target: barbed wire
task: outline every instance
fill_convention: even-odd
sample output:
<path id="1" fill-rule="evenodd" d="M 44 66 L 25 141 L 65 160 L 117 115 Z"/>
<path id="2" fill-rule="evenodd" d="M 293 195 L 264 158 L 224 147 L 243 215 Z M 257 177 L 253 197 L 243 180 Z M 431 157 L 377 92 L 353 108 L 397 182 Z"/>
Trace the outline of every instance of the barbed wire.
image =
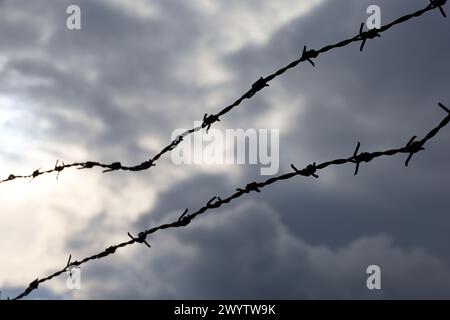
<path id="1" fill-rule="evenodd" d="M 204 128 L 208 131 L 213 124 L 220 121 L 220 117 L 231 111 L 245 100 L 250 99 L 257 93 L 263 89 L 269 86 L 269 82 L 285 73 L 289 70 L 306 61 L 315 66 L 313 59 L 319 58 L 319 55 L 335 49 L 344 47 L 354 42 L 361 42 L 360 51 L 362 51 L 367 41 L 381 36 L 382 33 L 390 29 L 394 26 L 405 22 L 413 18 L 421 16 L 427 12 L 433 10 L 438 9 L 444 17 L 447 17 L 443 7 L 447 2 L 447 0 L 430 0 L 430 2 L 425 8 L 399 18 L 392 22 L 377 29 L 371 29 L 363 32 L 364 22 L 360 26 L 359 33 L 355 36 L 332 45 L 328 45 L 318 50 L 313 49 L 309 50 L 304 46 L 301 57 L 295 60 L 284 67 L 265 77 L 260 77 L 251 87 L 251 88 L 238 99 L 230 105 L 224 108 L 219 112 L 215 114 L 205 114 L 201 125 L 185 131 L 173 140 L 158 153 L 148 160 L 133 166 L 125 166 L 120 162 L 116 161 L 108 164 L 95 161 L 78 162 L 67 164 L 58 160 L 53 168 L 41 172 L 41 168 L 35 170 L 30 174 L 23 175 L 11 174 L 7 178 L 0 180 L 0 184 L 18 179 L 34 179 L 44 174 L 57 173 L 56 179 L 64 169 L 72 168 L 83 169 L 102 168 L 104 173 L 121 170 L 126 171 L 142 171 L 147 170 L 154 166 L 161 156 L 177 147 L 183 140 L 183 138 Z"/>
<path id="2" fill-rule="evenodd" d="M 218 208 L 246 194 L 253 192 L 260 192 L 265 187 L 277 182 L 290 179 L 294 177 L 299 176 L 319 178 L 317 172 L 333 165 L 341 165 L 349 163 L 355 164 L 355 170 L 354 175 L 358 175 L 360 164 L 364 162 L 367 163 L 377 158 L 384 156 L 392 156 L 401 153 L 408 154 L 405 164 L 407 167 L 413 155 L 423 150 L 426 143 L 431 139 L 444 127 L 450 122 L 450 110 L 440 102 L 439 105 L 448 115 L 434 128 L 425 135 L 421 140 L 417 140 L 417 136 L 412 137 L 404 147 L 383 151 L 358 153 L 361 145 L 359 141 L 351 157 L 332 160 L 318 164 L 314 163 L 308 165 L 302 169 L 297 169 L 295 165 L 291 164 L 292 171 L 269 179 L 263 182 L 250 182 L 245 187 L 236 189 L 236 192 L 226 198 L 216 196 L 211 199 L 202 207 L 190 215 L 186 208 L 176 221 L 160 225 L 143 231 L 134 236 L 128 233 L 130 240 L 109 247 L 99 253 L 86 257 L 81 260 L 71 261 L 71 254 L 67 263 L 62 269 L 42 279 L 38 278 L 31 282 L 24 291 L 14 298 L 15 300 L 22 299 L 38 288 L 40 284 L 50 280 L 66 272 L 70 272 L 70 267 L 78 267 L 86 263 L 91 260 L 104 258 L 117 252 L 118 249 L 137 243 L 145 244 L 150 249 L 150 245 L 147 241 L 148 236 L 160 230 L 172 228 L 186 227 L 198 216 L 209 210 Z"/>

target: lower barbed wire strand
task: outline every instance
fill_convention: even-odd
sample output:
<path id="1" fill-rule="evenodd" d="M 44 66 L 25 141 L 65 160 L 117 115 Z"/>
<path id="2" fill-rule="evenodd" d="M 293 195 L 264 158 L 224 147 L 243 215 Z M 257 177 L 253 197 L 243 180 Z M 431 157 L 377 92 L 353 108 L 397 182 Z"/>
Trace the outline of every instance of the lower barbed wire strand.
<path id="1" fill-rule="evenodd" d="M 218 208 L 225 204 L 229 203 L 233 200 L 241 197 L 246 194 L 253 192 L 258 192 L 265 187 L 279 181 L 290 179 L 297 176 L 309 176 L 312 171 L 322 170 L 333 165 L 341 165 L 349 163 L 358 165 L 361 162 L 370 162 L 378 158 L 386 156 L 391 156 L 399 154 L 407 154 L 411 155 L 421 152 L 424 148 L 417 148 L 411 149 L 410 143 L 400 148 L 383 151 L 377 151 L 363 154 L 367 155 L 362 159 L 358 154 L 360 143 L 358 143 L 357 150 L 348 158 L 342 158 L 329 161 L 318 164 L 309 164 L 303 169 L 299 170 L 292 165 L 294 171 L 270 178 L 263 182 L 250 182 L 243 188 L 238 188 L 235 193 L 226 198 L 214 197 L 207 202 L 207 204 L 192 214 L 186 215 L 187 208 L 183 213 L 176 221 L 148 229 L 140 233 L 139 239 L 132 237 L 132 239 L 109 247 L 101 252 L 90 256 L 78 261 L 69 262 L 64 268 L 42 279 L 36 279 L 20 294 L 13 299 L 15 300 L 22 299 L 38 288 L 40 284 L 45 282 L 68 271 L 71 266 L 79 266 L 91 260 L 100 259 L 118 252 L 118 249 L 137 243 L 144 242 L 147 236 L 163 229 L 183 227 L 187 226 L 193 219 L 209 210 Z M 423 139 L 416 141 L 422 146 L 431 139 L 436 136 L 438 132 L 448 124 L 450 120 L 450 110 L 440 103 L 439 106 L 449 114 L 440 122 L 438 126 L 429 131 Z"/>

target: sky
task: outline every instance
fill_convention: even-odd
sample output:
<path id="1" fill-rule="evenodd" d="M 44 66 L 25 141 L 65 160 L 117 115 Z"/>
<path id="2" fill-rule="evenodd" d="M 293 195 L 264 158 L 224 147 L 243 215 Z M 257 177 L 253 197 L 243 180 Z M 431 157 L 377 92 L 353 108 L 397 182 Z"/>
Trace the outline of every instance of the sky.
<path id="1" fill-rule="evenodd" d="M 244 94 L 255 80 L 300 57 L 304 45 L 315 49 L 356 35 L 370 5 L 380 5 L 382 25 L 428 5 L 426 0 L 281 0 L 193 0 L 75 1 L 57 0 L 1 0 L 0 5 L 0 176 L 30 173 L 39 168 L 52 168 L 57 160 L 71 162 L 91 160 L 135 164 L 150 158 L 169 142 L 174 129 L 191 127 L 207 113 L 215 113 Z M 445 127 L 406 168 L 404 155 L 362 164 L 356 177 L 352 164 L 321 170 L 319 179 L 300 177 L 276 184 L 199 217 L 186 228 L 163 231 L 150 236 L 151 249 L 141 244 L 129 247 L 112 256 L 82 265 L 80 290 L 67 290 L 65 274 L 40 286 L 28 299 L 450 299 L 450 272 L 448 194 L 450 187 L 450 129 Z M 222 118 L 213 127 L 222 130 L 238 128 L 279 129 L 280 173 L 289 171 L 292 163 L 298 167 L 351 155 L 359 140 L 363 152 L 404 146 L 413 135 L 422 137 L 445 116 L 437 103 L 450 104 L 448 85 L 450 42 L 450 23 L 436 10 L 383 33 L 382 37 L 367 42 L 362 54 L 358 43 L 320 56 L 314 68 L 307 62 L 274 80 L 264 90 Z M 99 170 L 65 170 L 60 174 L 0 184 L 0 298 L 17 295 L 33 280 L 63 268 L 70 253 L 75 260 L 90 255 L 156 224 L 173 221 L 187 208 L 194 211 L 214 196 L 226 196 L 250 182 L 266 180 L 256 165 L 174 165 L 167 153 L 153 169 L 136 173 L 118 172 L 104 174 Z M 66 8 L 74 3 L 81 8 L 81 30 L 66 29 Z M 370 264 L 381 267 L 382 290 L 368 290 L 366 269 Z"/>

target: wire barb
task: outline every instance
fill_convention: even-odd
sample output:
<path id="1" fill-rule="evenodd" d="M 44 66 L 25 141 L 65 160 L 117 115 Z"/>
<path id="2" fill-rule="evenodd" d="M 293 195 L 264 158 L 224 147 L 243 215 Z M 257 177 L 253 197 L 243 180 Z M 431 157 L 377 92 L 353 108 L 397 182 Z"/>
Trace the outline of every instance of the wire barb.
<path id="1" fill-rule="evenodd" d="M 248 91 L 246 97 L 248 99 L 255 95 L 256 93 L 269 86 L 268 81 L 268 80 L 262 77 L 259 78 L 259 79 L 252 84 L 251 90 Z"/>
<path id="2" fill-rule="evenodd" d="M 207 134 L 212 124 L 216 122 L 220 122 L 219 116 L 214 114 L 209 115 L 206 113 L 203 118 L 202 128 L 205 128 L 206 126 L 206 132 Z"/>
<path id="3" fill-rule="evenodd" d="M 417 136 L 413 136 L 409 141 L 406 146 L 405 148 L 405 152 L 409 153 L 409 155 L 405 163 L 405 166 L 408 166 L 411 159 L 414 154 L 426 149 L 423 146 L 424 142 L 422 141 L 416 141 L 414 140 L 418 137 Z"/>
<path id="4" fill-rule="evenodd" d="M 70 253 L 69 256 L 68 260 L 66 264 L 66 268 L 69 268 L 71 261 L 72 256 Z"/>
<path id="5" fill-rule="evenodd" d="M 185 209 L 185 210 L 178 219 L 178 221 L 181 226 L 185 226 L 189 224 L 191 222 L 192 218 L 193 217 L 187 214 L 188 210 L 188 208 Z"/>
<path id="6" fill-rule="evenodd" d="M 69 268 L 71 264 L 71 260 L 72 256 L 70 253 L 69 256 L 68 260 L 66 264 L 65 271 L 68 271 L 69 273 L 69 277 L 72 278 L 72 270 L 70 269 Z"/>
<path id="7" fill-rule="evenodd" d="M 221 206 L 223 201 L 222 200 L 220 197 L 215 196 L 207 202 L 207 205 L 206 205 L 208 209 L 217 208 Z"/>
<path id="8" fill-rule="evenodd" d="M 37 278 L 29 284 L 29 286 L 26 291 L 30 292 L 37 289 L 39 286 L 39 278 Z"/>
<path id="9" fill-rule="evenodd" d="M 139 165 L 135 168 L 134 169 L 130 169 L 130 171 L 140 171 L 148 169 L 152 167 L 156 166 L 156 164 L 154 164 L 152 159 L 146 161 Z"/>
<path id="10" fill-rule="evenodd" d="M 446 18 L 447 17 L 445 11 L 444 12 L 443 6 L 446 4 L 447 0 L 430 0 L 431 5 L 435 7 L 436 9 L 437 7 L 444 18 Z"/>
<path id="11" fill-rule="evenodd" d="M 82 169 L 90 169 L 94 167 L 95 166 L 99 165 L 99 163 L 97 162 L 88 161 L 82 164 L 80 164 L 80 168 L 78 168 L 79 170 Z"/>
<path id="12" fill-rule="evenodd" d="M 303 49 L 301 60 L 302 61 L 308 61 L 314 68 L 315 66 L 315 64 L 312 59 L 315 58 L 317 58 L 319 56 L 319 52 L 315 50 L 307 50 L 307 46 L 305 45 Z"/>
<path id="13" fill-rule="evenodd" d="M 376 37 L 381 37 L 380 33 L 380 29 L 375 29 L 377 28 L 371 29 L 370 29 L 367 31 L 363 31 L 363 29 L 365 25 L 364 23 L 361 23 L 359 34 L 361 38 L 362 42 L 360 47 L 360 51 L 362 52 L 368 38 L 369 39 L 373 39 Z"/>
<path id="14" fill-rule="evenodd" d="M 318 178 L 320 177 L 316 174 L 317 168 L 315 161 L 314 163 L 309 165 L 305 168 L 301 170 L 297 169 L 292 163 L 291 166 L 291 167 L 297 175 L 299 175 L 307 177 L 312 176 L 316 178 Z"/>
<path id="15" fill-rule="evenodd" d="M 36 170 L 32 173 L 31 177 L 32 175 L 32 179 L 34 179 L 40 175 L 41 175 L 40 169 L 42 168 L 40 168 Z"/>
<path id="16" fill-rule="evenodd" d="M 149 248 L 151 248 L 151 245 L 146 241 L 147 235 L 145 232 L 140 232 L 137 237 L 133 237 L 130 233 L 131 232 L 128 232 L 128 236 L 134 241 L 138 243 L 140 243 L 144 244 Z"/>
<path id="17" fill-rule="evenodd" d="M 55 164 L 54 171 L 57 172 L 56 180 L 58 180 L 61 170 L 62 172 L 65 168 L 64 163 L 63 161 L 61 166 L 58 166 L 59 160 L 57 160 Z"/>
<path id="18" fill-rule="evenodd" d="M 117 248 L 116 246 L 111 246 L 109 247 L 99 254 L 98 254 L 97 258 L 99 259 L 115 253 Z"/>
<path id="19" fill-rule="evenodd" d="M 239 192 L 245 193 L 249 193 L 253 191 L 258 192 L 258 193 L 261 192 L 258 186 L 258 183 L 254 182 L 250 182 L 252 183 L 247 184 L 245 188 L 243 189 L 239 188 L 235 189 Z"/>
<path id="20" fill-rule="evenodd" d="M 445 106 L 441 103 L 438 103 L 439 107 L 440 107 L 445 111 L 450 114 L 450 109 Z"/>
<path id="21" fill-rule="evenodd" d="M 356 165 L 354 175 L 357 175 L 359 171 L 359 169 L 360 163 L 364 162 L 368 162 L 372 161 L 374 156 L 372 154 L 365 152 L 358 154 L 358 152 L 360 148 L 361 145 L 359 141 L 358 141 L 357 145 L 353 154 L 352 161 Z"/>
<path id="22" fill-rule="evenodd" d="M 105 170 L 104 169 L 103 173 L 107 173 L 108 172 L 120 170 L 122 167 L 121 162 L 115 162 L 106 167 L 110 168 Z"/>

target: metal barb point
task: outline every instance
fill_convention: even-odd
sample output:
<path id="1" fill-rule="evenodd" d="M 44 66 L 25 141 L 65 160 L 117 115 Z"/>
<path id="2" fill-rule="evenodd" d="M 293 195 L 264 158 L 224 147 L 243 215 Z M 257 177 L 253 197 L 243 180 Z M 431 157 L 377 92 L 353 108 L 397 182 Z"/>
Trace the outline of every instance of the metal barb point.
<path id="1" fill-rule="evenodd" d="M 188 210 L 187 207 L 178 219 L 178 224 L 182 226 L 186 226 L 187 225 L 191 222 L 192 218 L 193 217 L 187 214 Z"/>
<path id="2" fill-rule="evenodd" d="M 40 169 L 42 168 L 40 168 L 36 170 L 32 173 L 32 177 L 33 179 L 41 174 Z"/>
<path id="3" fill-rule="evenodd" d="M 445 111 L 450 114 L 450 109 L 445 106 L 441 103 L 438 103 L 439 106 Z"/>
<path id="4" fill-rule="evenodd" d="M 358 140 L 357 146 L 353 154 L 353 156 L 351 159 L 352 162 L 356 164 L 354 175 L 357 175 L 359 171 L 359 169 L 360 163 L 365 162 L 370 162 L 375 157 L 371 153 L 363 152 L 359 154 L 358 153 L 361 145 L 359 141 Z"/>
<path id="5" fill-rule="evenodd" d="M 216 196 L 214 197 L 210 200 L 207 202 L 207 207 L 210 208 L 216 208 L 220 207 L 222 203 L 222 199 L 220 197 L 216 197 Z"/>
<path id="6" fill-rule="evenodd" d="M 302 59 L 309 62 L 313 67 L 315 67 L 315 63 L 313 62 L 312 58 L 317 58 L 319 53 L 317 51 L 313 50 L 307 50 L 307 46 L 305 45 L 303 49 L 302 55 L 301 59 Z"/>
<path id="7" fill-rule="evenodd" d="M 261 77 L 252 85 L 252 89 L 257 92 L 258 91 L 262 90 L 264 88 L 269 86 L 266 79 L 262 77 Z"/>
<path id="8" fill-rule="evenodd" d="M 131 232 L 128 232 L 128 236 L 133 240 L 136 242 L 144 244 L 149 248 L 151 248 L 151 246 L 146 240 L 147 234 L 144 232 L 140 232 L 137 237 L 133 237 L 130 233 Z M 114 250 L 112 253 L 114 253 L 115 249 Z M 112 248 L 114 247 L 109 247 Z"/>
<path id="9" fill-rule="evenodd" d="M 113 163 L 108 166 L 110 168 L 105 170 L 104 169 L 103 173 L 107 173 L 108 172 L 120 170 L 122 167 L 121 162 L 115 162 Z"/>
<path id="10" fill-rule="evenodd" d="M 38 288 L 39 284 L 39 279 L 37 278 L 29 284 L 29 289 L 33 290 Z"/>
<path id="11" fill-rule="evenodd" d="M 43 173 L 40 172 L 40 169 L 42 168 L 40 168 L 36 170 L 31 174 L 31 178 L 30 182 Z"/>
<path id="12" fill-rule="evenodd" d="M 185 210 L 179 218 L 178 221 L 179 221 L 183 220 L 188 211 L 188 208 L 185 209 Z M 189 215 L 188 215 L 185 217 L 189 217 Z"/>
<path id="13" fill-rule="evenodd" d="M 409 153 L 409 154 L 405 162 L 405 166 L 407 167 L 414 154 L 419 152 L 420 151 L 425 150 L 425 148 L 423 146 L 424 141 L 416 141 L 414 140 L 418 137 L 417 136 L 413 136 L 409 141 L 406 146 L 405 149 L 405 151 Z"/>
<path id="14" fill-rule="evenodd" d="M 57 173 L 56 180 L 58 180 L 60 173 L 60 172 L 64 170 L 65 166 L 64 162 L 62 160 L 62 165 L 60 166 L 58 166 L 59 160 L 57 160 L 55 164 L 54 171 L 58 172 Z"/>
<path id="15" fill-rule="evenodd" d="M 203 122 L 201 126 L 203 128 L 207 127 L 206 128 L 206 133 L 208 133 L 210 128 L 212 124 L 216 122 L 220 122 L 219 116 L 214 114 L 208 115 L 206 112 L 203 118 Z"/>
<path id="16" fill-rule="evenodd" d="M 319 178 L 319 176 L 315 173 L 317 170 L 315 161 L 314 163 L 309 165 L 303 170 L 303 174 L 306 176 L 313 176 L 315 178 Z"/>
<path id="17" fill-rule="evenodd" d="M 214 197 L 207 202 L 207 206 L 210 207 L 212 204 L 217 198 L 216 196 Z"/>
<path id="18" fill-rule="evenodd" d="M 67 268 L 70 266 L 72 255 L 70 254 L 67 262 L 66 267 Z"/>
<path id="19" fill-rule="evenodd" d="M 439 10 L 443 17 L 445 18 L 447 17 L 445 12 L 442 6 L 446 4 L 447 0 L 430 0 L 430 2 L 435 8 L 439 8 Z"/>
<path id="20" fill-rule="evenodd" d="M 358 154 L 361 144 L 358 140 L 357 145 L 353 154 L 353 158 L 355 165 L 355 170 L 354 174 L 356 177 L 357 173 L 358 175 L 359 169 L 360 162 L 356 160 L 358 159 L 357 158 Z"/>
<path id="21" fill-rule="evenodd" d="M 98 163 L 90 161 L 86 162 L 82 164 L 81 163 L 81 168 L 78 168 L 78 170 L 85 169 L 90 169 L 94 167 L 96 165 L 98 165 Z"/>
<path id="22" fill-rule="evenodd" d="M 365 25 L 364 23 L 361 23 L 359 33 L 360 36 L 362 41 L 360 48 L 360 52 L 362 52 L 366 43 L 367 39 L 373 39 L 376 37 L 381 37 L 380 33 L 379 35 L 380 30 L 375 28 L 374 29 L 370 29 L 367 31 L 363 31 L 363 29 Z"/>
<path id="23" fill-rule="evenodd" d="M 239 192 L 248 193 L 250 193 L 252 191 L 259 192 L 257 193 L 261 192 L 258 186 L 258 183 L 254 182 L 250 182 L 252 183 L 248 183 L 244 189 L 240 188 L 235 189 Z"/>

